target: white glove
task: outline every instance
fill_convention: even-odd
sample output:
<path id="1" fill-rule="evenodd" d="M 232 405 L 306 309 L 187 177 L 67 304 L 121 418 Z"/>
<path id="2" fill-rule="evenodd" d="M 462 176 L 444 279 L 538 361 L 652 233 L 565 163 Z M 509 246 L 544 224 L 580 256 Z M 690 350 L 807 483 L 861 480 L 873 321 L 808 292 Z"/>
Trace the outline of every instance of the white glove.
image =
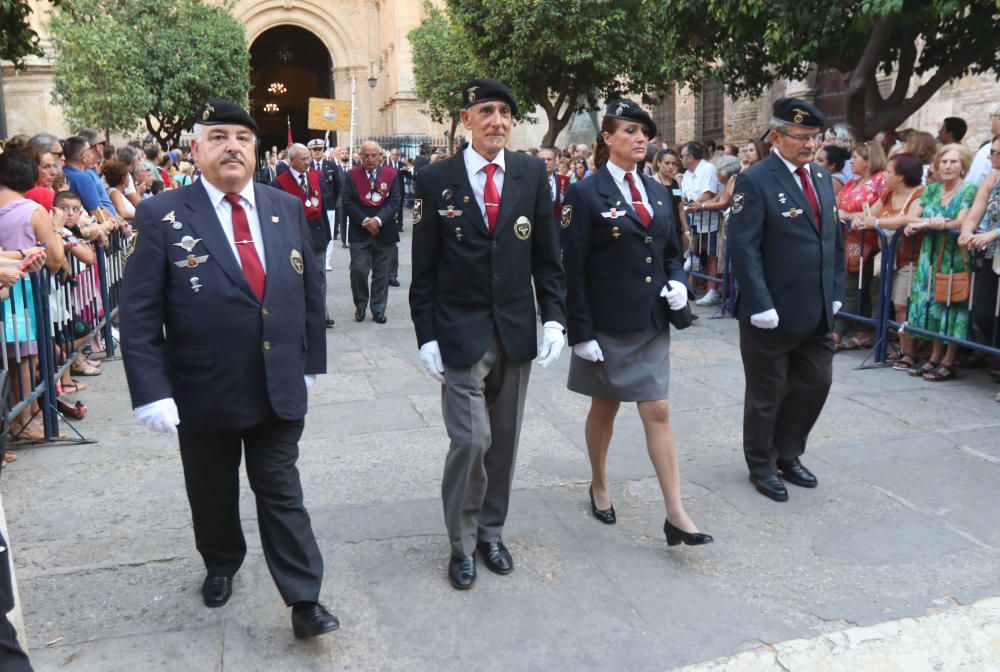
<path id="1" fill-rule="evenodd" d="M 563 350 L 565 343 L 565 338 L 563 334 L 564 329 L 562 325 L 554 321 L 550 321 L 543 324 L 543 339 L 538 351 L 538 363 L 543 369 L 557 360 Z"/>
<path id="2" fill-rule="evenodd" d="M 669 289 L 666 284 L 661 290 L 660 296 L 665 298 L 671 310 L 681 310 L 688 304 L 688 291 L 686 286 L 682 283 L 676 280 L 668 280 Z"/>
<path id="3" fill-rule="evenodd" d="M 316 374 L 305 374 L 304 379 L 305 385 L 307 390 L 310 389 L 312 385 L 316 382 Z"/>
<path id="4" fill-rule="evenodd" d="M 832 311 L 833 315 L 835 315 L 841 310 L 842 306 L 843 305 L 841 301 L 833 301 L 832 306 Z"/>
<path id="5" fill-rule="evenodd" d="M 773 329 L 777 327 L 779 323 L 779 317 L 777 311 L 773 308 L 763 312 L 752 315 L 751 314 L 750 321 L 753 326 L 763 329 Z"/>
<path id="6" fill-rule="evenodd" d="M 176 427 L 180 421 L 176 404 L 172 398 L 165 398 L 137 407 L 135 412 L 140 423 L 153 431 L 171 434 L 177 434 Z"/>
<path id="7" fill-rule="evenodd" d="M 444 384 L 444 367 L 438 342 L 434 340 L 423 344 L 419 350 L 421 361 L 425 369 L 431 377 Z"/>
<path id="8" fill-rule="evenodd" d="M 684 253 L 685 260 L 683 266 L 683 270 L 690 273 L 692 264 L 692 259 L 689 251 Z"/>
<path id="9" fill-rule="evenodd" d="M 579 343 L 573 346 L 573 353 L 577 356 L 587 361 L 593 362 L 604 361 L 603 353 L 596 339 Z"/>

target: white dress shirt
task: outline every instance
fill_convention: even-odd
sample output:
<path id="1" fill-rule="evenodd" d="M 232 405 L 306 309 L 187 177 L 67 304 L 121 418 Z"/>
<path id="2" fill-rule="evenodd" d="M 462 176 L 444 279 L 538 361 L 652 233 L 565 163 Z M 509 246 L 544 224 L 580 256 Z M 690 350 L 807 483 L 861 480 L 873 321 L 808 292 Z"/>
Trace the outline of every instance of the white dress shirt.
<path id="1" fill-rule="evenodd" d="M 468 178 L 484 221 L 488 221 L 486 214 L 484 190 L 486 182 L 486 172 L 482 169 L 490 162 L 473 149 L 470 143 L 463 152 Z M 501 150 L 492 162 L 498 166 L 493 179 L 499 195 L 503 193 L 505 166 L 505 151 Z"/>
<path id="2" fill-rule="evenodd" d="M 799 167 L 784 158 L 778 149 L 773 149 L 774 153 L 779 157 L 786 166 L 801 190 L 803 186 L 801 180 L 796 172 Z M 818 204 L 818 192 L 812 179 L 810 170 L 806 167 L 806 173 L 809 177 L 811 185 L 813 189 L 813 193 L 816 194 L 817 202 Z"/>
<path id="3" fill-rule="evenodd" d="M 242 264 L 235 240 L 232 221 L 232 207 L 225 199 L 225 193 L 219 190 L 207 180 L 203 178 L 198 181 L 203 186 L 216 213 L 225 236 L 230 246 L 237 263 L 242 269 Z M 254 183 L 251 179 L 240 193 L 241 203 L 246 213 L 250 232 L 253 238 L 253 243 L 263 267 L 266 273 L 266 261 L 259 218 L 255 203 Z"/>
<path id="4" fill-rule="evenodd" d="M 626 202 L 631 205 L 633 201 L 629 184 L 625 179 L 626 171 L 609 160 L 606 165 L 611 176 Z M 631 172 L 643 204 L 652 216 L 653 210 L 651 206 L 643 183 L 639 175 L 637 170 L 633 168 Z"/>
<path id="5" fill-rule="evenodd" d="M 289 170 L 296 184 L 301 188 L 302 182 L 302 176 L 306 175 L 291 168 Z M 308 177 L 306 176 L 306 183 L 308 189 Z"/>
<path id="6" fill-rule="evenodd" d="M 554 171 L 549 175 L 549 180 L 550 192 L 553 203 L 557 201 L 558 192 L 557 191 L 557 186 L 556 171 Z"/>
<path id="7" fill-rule="evenodd" d="M 693 171 L 688 170 L 683 174 L 682 185 L 683 196 L 685 200 L 696 201 L 703 193 L 708 192 L 716 195 L 719 191 L 721 186 L 716 175 L 716 167 L 708 161 L 700 160 Z"/>
<path id="8" fill-rule="evenodd" d="M 975 155 L 967 176 L 965 182 L 969 184 L 973 184 L 978 187 L 992 170 L 992 165 L 990 159 L 990 152 L 992 148 L 992 141 L 985 144 L 977 151 Z"/>

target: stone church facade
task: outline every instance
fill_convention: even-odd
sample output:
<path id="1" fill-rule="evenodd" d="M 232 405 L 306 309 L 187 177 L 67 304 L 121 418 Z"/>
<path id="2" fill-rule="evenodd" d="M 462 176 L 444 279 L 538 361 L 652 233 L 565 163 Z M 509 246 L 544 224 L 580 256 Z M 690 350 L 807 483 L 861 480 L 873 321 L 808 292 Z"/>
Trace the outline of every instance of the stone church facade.
<path id="1" fill-rule="evenodd" d="M 232 13 L 244 25 L 253 68 L 252 111 L 268 140 L 284 139 L 289 124 L 297 141 L 315 135 L 304 127 L 307 97 L 349 99 L 353 80 L 356 90 L 356 137 L 407 135 L 441 137 L 445 129 L 430 122 L 415 94 L 411 47 L 405 35 L 422 20 L 422 0 L 238 0 Z M 718 86 L 708 82 L 693 88 L 671 88 L 652 110 L 667 143 L 710 138 L 720 142 L 742 143 L 766 130 L 772 100 L 783 95 L 798 95 L 825 103 L 825 109 L 837 109 L 836 91 L 827 84 L 831 78 L 813 75 L 804 81 L 781 82 L 756 100 L 734 100 L 724 96 Z M 47 58 L 29 58 L 27 70 L 17 73 L 9 63 L 2 64 L 2 89 L 7 135 L 45 130 L 61 135 L 70 133 L 60 110 L 51 103 L 52 67 Z M 919 111 L 902 125 L 935 132 L 945 116 L 961 116 L 969 122 L 968 145 L 975 147 L 988 139 L 989 115 L 1000 101 L 1000 88 L 992 77 L 968 77 L 943 88 Z M 559 135 L 558 144 L 592 141 L 596 132 L 597 114 L 581 114 Z M 536 146 L 545 131 L 542 125 L 518 125 L 511 140 L 514 147 Z M 49 3 L 33 0 L 32 24 L 46 46 Z M 286 92 L 277 96 L 267 91 L 275 83 L 284 84 Z M 347 139 L 344 133 L 337 141 L 343 145 Z"/>

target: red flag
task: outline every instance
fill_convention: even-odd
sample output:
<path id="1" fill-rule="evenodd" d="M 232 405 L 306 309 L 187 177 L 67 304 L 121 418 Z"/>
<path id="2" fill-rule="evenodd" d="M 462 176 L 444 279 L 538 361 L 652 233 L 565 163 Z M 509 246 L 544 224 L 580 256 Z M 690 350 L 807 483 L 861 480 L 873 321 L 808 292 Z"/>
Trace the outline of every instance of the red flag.
<path id="1" fill-rule="evenodd" d="M 288 130 L 287 133 L 287 146 L 290 147 L 293 143 L 293 138 L 290 123 L 290 116 L 286 116 Z"/>

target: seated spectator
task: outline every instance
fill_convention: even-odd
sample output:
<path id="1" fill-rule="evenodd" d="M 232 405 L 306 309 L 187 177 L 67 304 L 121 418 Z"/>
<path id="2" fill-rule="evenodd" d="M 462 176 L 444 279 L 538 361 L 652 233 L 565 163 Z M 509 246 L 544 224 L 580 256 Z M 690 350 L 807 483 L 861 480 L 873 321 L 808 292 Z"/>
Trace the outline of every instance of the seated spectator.
<path id="1" fill-rule="evenodd" d="M 907 317 L 907 324 L 954 338 L 963 339 L 968 338 L 969 316 L 968 301 L 938 301 L 935 295 L 936 273 L 959 274 L 968 272 L 968 265 L 954 236 L 947 235 L 947 231 L 958 229 L 975 199 L 976 185 L 963 184 L 964 175 L 968 171 L 972 158 L 971 152 L 964 145 L 952 144 L 941 148 L 935 160 L 934 169 L 941 181 L 928 184 L 916 207 L 911 212 L 906 230 L 908 236 L 924 231 L 925 235 L 917 263 Z M 957 345 L 933 341 L 930 359 L 910 370 L 911 375 L 922 376 L 925 380 L 937 382 L 954 378 Z M 913 335 L 914 339 L 923 339 L 927 337 Z"/>
<path id="2" fill-rule="evenodd" d="M 911 212 L 917 207 L 924 188 L 921 184 L 922 166 L 920 159 L 908 153 L 900 152 L 889 158 L 885 174 L 886 189 L 880 200 L 871 206 L 869 215 L 856 214 L 852 221 L 852 230 L 857 230 L 881 228 L 886 231 L 895 231 L 909 224 Z M 919 232 L 910 235 L 905 235 L 896 242 L 892 294 L 895 321 L 901 324 L 906 321 L 909 298 L 912 292 L 915 264 L 923 239 L 923 234 Z M 889 356 L 895 370 L 908 370 L 916 365 L 917 352 L 916 345 L 904 330 L 899 334 L 902 353 L 898 356 Z"/>
<path id="3" fill-rule="evenodd" d="M 994 137 L 990 145 L 991 170 L 979 185 L 974 202 L 961 223 L 962 233 L 959 238 L 959 244 L 968 248 L 970 255 L 978 256 L 979 264 L 974 276 L 972 315 L 973 322 L 983 335 L 987 343 L 996 348 L 1000 342 L 1000 335 L 997 331 L 997 320 L 994 312 L 996 304 L 999 278 L 996 270 L 1000 264 L 997 251 L 1000 234 L 1000 135 Z M 1000 363 L 994 357 L 990 367 L 990 375 L 994 382 L 1000 382 Z M 1000 393 L 995 398 L 1000 403 Z"/>
<path id="4" fill-rule="evenodd" d="M 815 161 L 818 165 L 824 168 L 830 173 L 834 194 L 838 195 L 845 184 L 850 180 L 846 177 L 845 166 L 851 157 L 849 152 L 843 148 L 837 145 L 827 145 L 817 150 Z"/>
<path id="5" fill-rule="evenodd" d="M 856 145 L 852 153 L 851 164 L 854 176 L 836 196 L 840 221 L 850 221 L 859 213 L 863 214 L 882 197 L 885 187 L 885 174 L 886 158 L 880 144 L 872 140 Z M 864 236 L 853 231 L 844 236 L 844 253 L 847 270 L 845 281 L 845 292 L 842 311 L 863 316 L 870 316 L 873 308 L 870 293 L 874 271 L 874 259 L 878 246 L 878 237 L 874 235 Z M 838 317 L 835 322 L 834 339 L 842 350 L 871 347 L 873 343 L 870 329 L 866 326 L 856 327 L 854 322 L 845 317 Z"/>

